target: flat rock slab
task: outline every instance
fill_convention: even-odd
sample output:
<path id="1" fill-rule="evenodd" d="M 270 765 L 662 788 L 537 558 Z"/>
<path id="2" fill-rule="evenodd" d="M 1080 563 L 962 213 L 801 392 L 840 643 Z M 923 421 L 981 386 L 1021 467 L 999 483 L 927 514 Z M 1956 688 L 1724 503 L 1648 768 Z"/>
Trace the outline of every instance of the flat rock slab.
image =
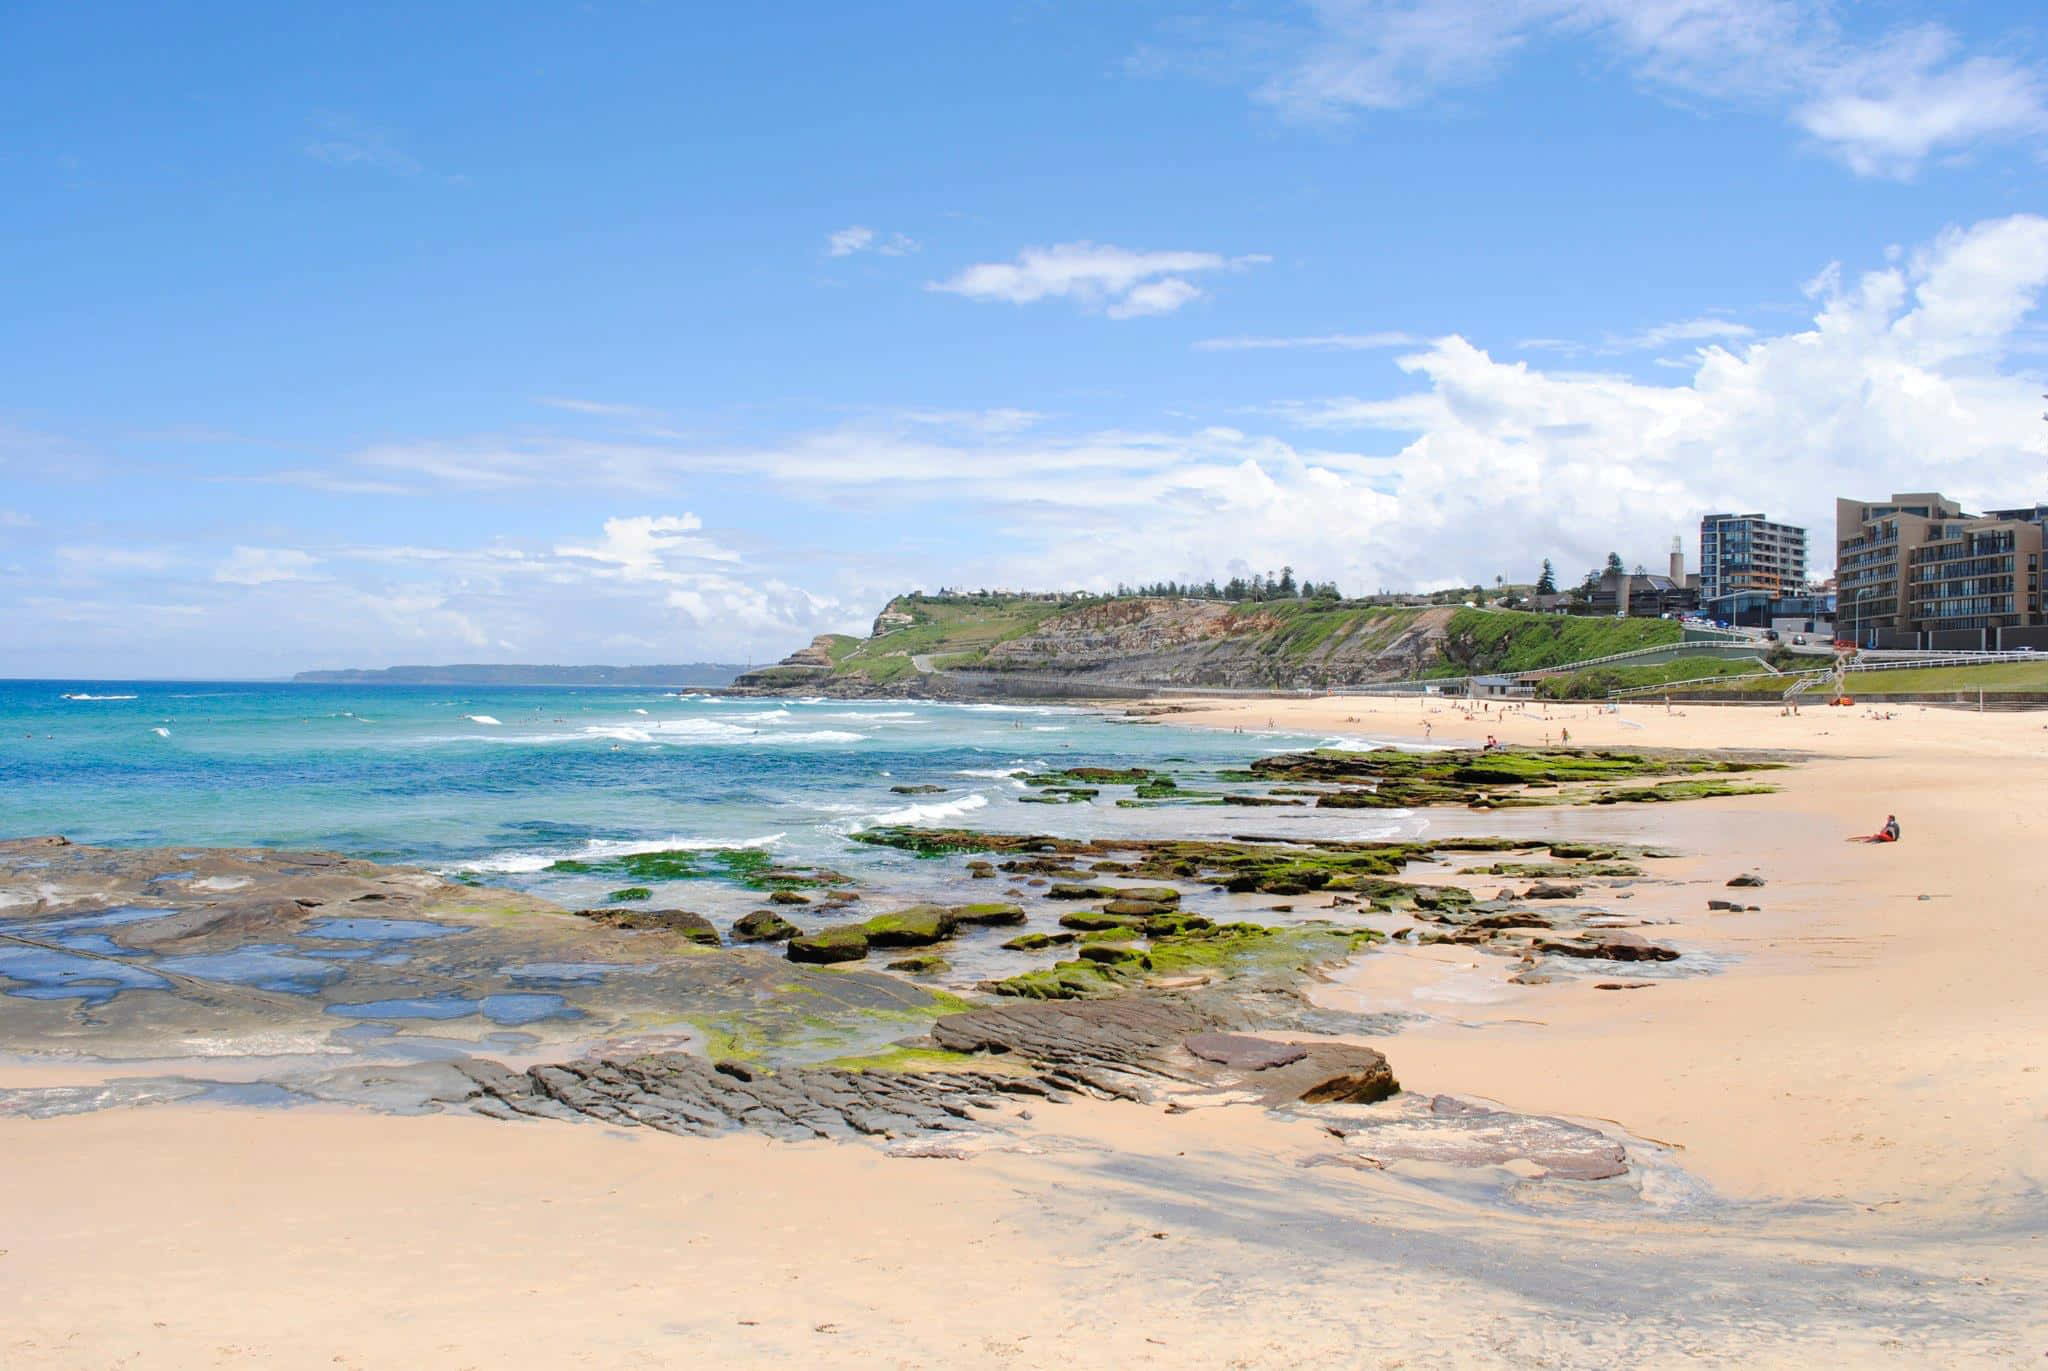
<path id="1" fill-rule="evenodd" d="M 1246 1071 L 1260 1071 L 1283 1066 L 1299 1061 L 1308 1055 L 1309 1050 L 1301 1045 L 1241 1035 L 1218 1033 L 1202 1033 L 1188 1038 L 1184 1044 L 1189 1052 L 1202 1060 Z"/>

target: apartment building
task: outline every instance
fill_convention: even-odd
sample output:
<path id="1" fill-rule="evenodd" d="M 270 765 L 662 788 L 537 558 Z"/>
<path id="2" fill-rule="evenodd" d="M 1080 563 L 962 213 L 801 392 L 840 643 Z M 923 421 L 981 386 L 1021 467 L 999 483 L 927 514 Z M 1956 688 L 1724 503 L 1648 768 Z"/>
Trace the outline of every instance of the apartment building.
<path id="1" fill-rule="evenodd" d="M 1701 611 L 1734 624 L 1768 624 L 1772 601 L 1804 592 L 1807 573 L 1807 534 L 1805 528 L 1772 522 L 1760 514 L 1710 514 L 1701 519 L 1699 591 Z"/>
<path id="2" fill-rule="evenodd" d="M 1932 492 L 1895 494 L 1884 502 L 1837 501 L 1838 633 L 1864 647 L 1981 649 L 2048 646 L 2048 619 L 2043 616 L 2040 583 L 2048 505 L 1970 515 L 1956 502 Z"/>

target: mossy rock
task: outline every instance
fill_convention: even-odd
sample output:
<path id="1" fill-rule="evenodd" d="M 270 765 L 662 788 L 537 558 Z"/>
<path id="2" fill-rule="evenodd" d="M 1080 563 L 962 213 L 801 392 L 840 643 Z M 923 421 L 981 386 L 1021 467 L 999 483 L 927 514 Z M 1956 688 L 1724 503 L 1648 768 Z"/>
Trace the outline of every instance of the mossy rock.
<path id="1" fill-rule="evenodd" d="M 885 963 L 888 970 L 918 975 L 929 975 L 945 971 L 950 965 L 945 958 L 933 953 L 919 953 Z"/>
<path id="2" fill-rule="evenodd" d="M 772 942 L 786 940 L 800 935 L 802 930 L 772 909 L 761 909 L 743 916 L 732 925 L 731 935 L 734 942 Z"/>
<path id="3" fill-rule="evenodd" d="M 1016 951 L 1037 951 L 1074 942 L 1077 935 L 1071 932 L 1052 932 L 1034 931 L 1010 938 L 1000 945 L 1005 949 Z"/>
<path id="4" fill-rule="evenodd" d="M 593 909 L 576 911 L 578 916 L 603 925 L 629 931 L 656 931 L 674 934 L 701 945 L 718 946 L 722 943 L 718 931 L 704 915 L 684 910 Z"/>
<path id="5" fill-rule="evenodd" d="M 805 896 L 792 890 L 784 889 L 776 889 L 769 894 L 768 899 L 771 904 L 787 906 L 806 906 L 810 904 L 810 900 Z"/>
<path id="6" fill-rule="evenodd" d="M 949 907 L 949 913 L 957 925 L 995 927 L 1020 925 L 1026 922 L 1026 913 L 1021 905 L 1001 902 L 982 902 Z"/>
<path id="7" fill-rule="evenodd" d="M 1132 929 L 1142 925 L 1143 920 L 1140 916 L 1111 914 L 1103 911 L 1076 911 L 1061 916 L 1058 921 L 1062 927 L 1082 931 L 1091 931 L 1105 929 Z"/>
<path id="8" fill-rule="evenodd" d="M 1181 892 L 1173 887 L 1159 886 L 1127 887 L 1111 885 L 1073 882 L 1060 882 L 1051 886 L 1047 892 L 1047 898 L 1059 900 L 1135 900 L 1160 905 L 1179 905 L 1181 898 Z"/>
<path id="9" fill-rule="evenodd" d="M 650 887 L 638 886 L 614 890 L 607 895 L 607 901 L 615 903 L 645 901 L 651 899 L 653 893 Z"/>
<path id="10" fill-rule="evenodd" d="M 1045 1000 L 1093 998 L 1116 993 L 1122 988 L 1123 981 L 1114 968 L 1088 961 L 1074 960 L 989 983 L 984 988 L 998 995 Z"/>
<path id="11" fill-rule="evenodd" d="M 933 784 L 897 784 L 890 787 L 891 793 L 905 795 L 924 795 L 946 793 L 946 787 Z"/>
<path id="12" fill-rule="evenodd" d="M 1199 915 L 1172 913 L 1145 918 L 1141 929 L 1147 937 L 1154 939 L 1210 930 L 1215 926 L 1212 920 Z"/>
<path id="13" fill-rule="evenodd" d="M 872 917 L 859 927 L 869 945 L 876 947 L 911 947 L 928 946 L 951 937 L 956 930 L 956 922 L 950 909 L 935 905 L 918 905 Z"/>
<path id="14" fill-rule="evenodd" d="M 857 925 L 841 925 L 791 939 L 786 948 L 786 957 L 793 962 L 820 964 L 833 964 L 861 960 L 869 954 L 869 939 L 864 929 Z"/>
<path id="15" fill-rule="evenodd" d="M 1127 943 L 1109 942 L 1093 942 L 1084 940 L 1078 951 L 1078 956 L 1083 960 L 1099 964 L 1122 967 L 1128 969 L 1150 970 L 1152 966 L 1150 958 L 1142 948 Z"/>
<path id="16" fill-rule="evenodd" d="M 1150 900 L 1120 899 L 1108 900 L 1102 907 L 1104 912 L 1113 915 L 1145 918 L 1170 913 L 1175 909 L 1174 905 Z"/>

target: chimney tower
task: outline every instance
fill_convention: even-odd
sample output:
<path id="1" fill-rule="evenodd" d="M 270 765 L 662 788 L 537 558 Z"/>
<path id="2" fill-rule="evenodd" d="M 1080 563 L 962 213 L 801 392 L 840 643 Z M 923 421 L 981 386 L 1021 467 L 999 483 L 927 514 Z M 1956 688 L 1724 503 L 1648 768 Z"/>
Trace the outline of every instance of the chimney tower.
<path id="1" fill-rule="evenodd" d="M 1672 540 L 1669 564 L 1669 575 L 1674 584 L 1680 586 L 1685 585 L 1684 556 L 1681 537 L 1674 536 Z"/>

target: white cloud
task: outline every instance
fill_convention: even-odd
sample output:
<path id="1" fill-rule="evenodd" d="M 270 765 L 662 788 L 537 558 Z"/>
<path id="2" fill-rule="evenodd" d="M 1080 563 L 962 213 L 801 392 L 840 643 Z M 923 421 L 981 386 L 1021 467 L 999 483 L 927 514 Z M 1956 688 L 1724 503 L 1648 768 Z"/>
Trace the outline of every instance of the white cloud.
<path id="1" fill-rule="evenodd" d="M 1958 38 L 1940 25 L 1922 24 L 1867 41 L 1847 33 L 1828 0 L 1312 0 L 1306 27 L 1261 25 L 1238 32 L 1242 63 L 1252 69 L 1257 98 L 1293 117 L 1316 121 L 1420 105 L 1445 90 L 1490 80 L 1524 50 L 1546 41 L 1588 42 L 1626 64 L 1646 86 L 1672 95 L 1776 111 L 1859 174 L 1908 177 L 1929 159 L 1986 141 L 2032 138 L 2048 130 L 2048 103 L 2040 70 L 2004 58 L 1963 55 Z M 1213 67 L 1209 56 L 1190 55 L 1189 61 Z"/>
<path id="2" fill-rule="evenodd" d="M 313 556 L 297 549 L 235 546 L 228 558 L 215 568 L 212 578 L 218 583 L 252 586 L 281 582 L 294 582 L 314 579 L 314 568 L 320 564 Z"/>
<path id="3" fill-rule="evenodd" d="M 28 514 L 12 510 L 0 510 L 0 527 L 17 528 L 26 528 L 35 526 L 36 521 Z"/>
<path id="4" fill-rule="evenodd" d="M 680 581 L 684 579 L 676 564 L 701 562 L 736 563 L 739 554 L 697 534 L 703 524 L 695 514 L 621 517 L 605 520 L 602 540 L 592 545 L 558 545 L 554 550 L 556 556 L 599 564 L 602 569 L 630 581 Z"/>
<path id="5" fill-rule="evenodd" d="M 1137 252 L 1110 245 L 1077 242 L 1024 249 L 1013 262 L 975 264 L 945 280 L 928 283 L 928 289 L 957 294 L 976 300 L 1026 304 L 1049 298 L 1065 298 L 1118 319 L 1173 312 L 1203 293 L 1185 278 L 1188 274 L 1242 268 L 1271 261 L 1261 253 L 1230 258 L 1216 253 L 1183 251 Z"/>
<path id="6" fill-rule="evenodd" d="M 1531 338 L 1519 340 L 1518 346 L 1525 350 L 1552 351 L 1570 355 L 1620 356 L 1624 354 L 1659 350 L 1675 343 L 1693 342 L 1697 343 L 1737 341 L 1754 337 L 1756 331 L 1748 325 L 1718 317 L 1700 317 L 1656 325 L 1630 334 L 1607 334 L 1597 343 L 1555 338 Z"/>
<path id="7" fill-rule="evenodd" d="M 904 256 L 918 253 L 923 245 L 903 233 L 892 233 L 884 238 L 871 228 L 858 224 L 829 233 L 827 239 L 827 254 L 832 257 L 843 257 L 870 251 L 886 256 Z"/>
<path id="8" fill-rule="evenodd" d="M 1298 336 L 1233 336 L 1199 340 L 1192 345 L 1194 349 L 1207 351 L 1282 350 L 1359 351 L 1411 346 L 1423 341 L 1418 336 L 1397 330 L 1360 334 L 1333 334 Z"/>
<path id="9" fill-rule="evenodd" d="M 1979 57 L 1956 61 L 1958 42 L 1947 30 L 1931 25 L 1904 32 L 1877 49 L 1848 58 L 1829 77 L 1823 95 L 1796 108 L 1793 118 L 1801 128 L 1835 150 L 1859 175 L 1908 178 L 1931 156 L 1983 140 L 2048 132 L 2048 113 L 2041 74 L 2002 59 Z"/>

